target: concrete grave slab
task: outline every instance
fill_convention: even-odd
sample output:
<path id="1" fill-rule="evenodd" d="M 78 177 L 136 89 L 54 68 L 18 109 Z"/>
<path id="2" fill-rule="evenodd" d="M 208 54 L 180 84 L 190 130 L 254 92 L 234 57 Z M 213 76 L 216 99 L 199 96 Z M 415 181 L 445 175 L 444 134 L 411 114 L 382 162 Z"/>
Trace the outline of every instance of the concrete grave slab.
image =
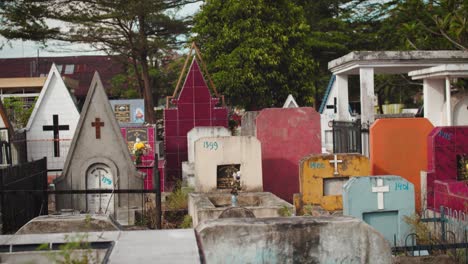
<path id="1" fill-rule="evenodd" d="M 195 187 L 195 181 L 194 177 L 195 171 L 195 163 L 194 165 L 195 159 L 195 143 L 198 139 L 206 137 L 231 136 L 231 132 L 227 128 L 218 126 L 219 127 L 195 127 L 189 131 L 187 135 L 188 155 L 188 161 L 182 163 L 182 175 L 184 186 Z"/>
<path id="2" fill-rule="evenodd" d="M 26 127 L 28 160 L 31 161 L 47 157 L 47 166 L 49 170 L 62 170 L 70 147 L 70 143 L 76 130 L 80 115 L 74 101 L 59 72 L 54 63 L 49 72 L 48 76 L 35 105 Z M 61 172 L 51 172 L 49 177 L 54 178 Z"/>
<path id="3" fill-rule="evenodd" d="M 294 193 L 299 192 L 299 173 L 298 162 L 305 156 L 311 154 L 317 154 L 321 153 L 320 116 L 312 107 L 300 107 L 298 108 L 271 108 L 263 109 L 258 115 L 256 119 L 256 136 L 262 144 L 262 159 L 263 181 L 264 190 L 270 192 L 287 201 L 292 202 Z"/>
<path id="4" fill-rule="evenodd" d="M 370 147 L 371 175 L 398 175 L 409 181 L 414 185 L 415 191 L 415 201 L 418 212 L 421 207 L 421 202 L 420 171 L 427 170 L 427 137 L 433 128 L 429 120 L 422 118 L 396 118 L 394 119 L 379 119 L 370 127 Z"/>
<path id="5" fill-rule="evenodd" d="M 342 186 L 347 182 L 350 177 L 363 176 L 369 175 L 370 171 L 370 164 L 368 158 L 359 154 L 342 154 L 324 155 L 313 155 L 307 156 L 300 161 L 300 193 L 295 195 L 294 199 L 294 203 L 297 213 L 302 215 L 303 205 L 318 205 L 328 211 L 336 211 L 343 209 L 342 190 Z"/>
<path id="6" fill-rule="evenodd" d="M 228 112 L 226 107 L 218 107 L 219 99 L 212 96 L 203 76 L 196 59 L 193 59 L 182 89 L 176 99 L 172 99 L 171 102 L 176 108 L 165 108 L 164 113 L 165 139 L 165 151 L 167 163 L 166 168 L 165 190 L 172 188 L 177 180 L 182 180 L 182 162 L 187 161 L 188 157 L 187 134 L 192 128 L 202 126 L 219 126 L 228 127 Z"/>
<path id="7" fill-rule="evenodd" d="M 428 152 L 427 195 L 427 207 L 439 211 L 440 205 L 455 210 L 459 210 L 463 212 L 468 213 L 468 126 L 453 126 L 451 127 L 435 127 L 427 138 Z"/>
<path id="8" fill-rule="evenodd" d="M 32 259 L 37 263 L 50 263 L 51 261 L 49 253 L 55 252 L 36 251 L 37 246 L 46 243 L 52 246 L 58 246 L 66 243 L 73 239 L 84 237 L 87 242 L 90 242 L 91 250 L 84 253 L 94 256 L 98 253 L 97 264 L 102 262 L 109 263 L 152 263 L 156 262 L 161 263 L 200 263 L 200 256 L 194 229 L 184 229 L 182 230 L 156 230 L 99 232 L 79 233 L 70 234 L 66 233 L 31 235 L 0 236 L 1 260 L 10 263 L 28 263 Z M 16 251 L 10 252 L 9 248 Z M 5 252 L 3 249 L 9 249 Z"/>
<path id="9" fill-rule="evenodd" d="M 254 137 L 231 136 L 233 137 L 210 137 L 198 139 L 195 143 L 195 190 L 198 192 L 210 192 L 219 190 L 230 191 L 229 179 L 232 179 L 232 174 L 222 172 L 230 166 L 241 171 L 241 179 L 242 191 L 263 191 L 263 186 L 262 182 L 261 151 L 260 142 Z"/>
<path id="10" fill-rule="evenodd" d="M 355 217 L 366 222 L 380 232 L 391 245 L 394 245 L 394 237 L 398 246 L 404 246 L 406 236 L 411 232 L 411 228 L 405 221 L 405 217 L 411 217 L 415 212 L 414 185 L 408 181 L 398 176 L 386 176 L 358 177 L 351 178 L 343 187 L 343 214 Z"/>
<path id="11" fill-rule="evenodd" d="M 79 122 L 64 167 L 62 175 L 55 181 L 57 190 L 113 189 L 143 189 L 143 179 L 137 171 L 130 156 L 127 145 L 122 137 L 121 132 L 110 105 L 98 74 L 96 72 L 83 107 Z M 61 194 L 56 196 L 57 209 L 73 209 L 85 212 L 96 213 L 104 213 L 113 215 L 121 225 L 133 224 L 135 211 L 141 209 L 143 196 L 139 194 L 110 194 L 71 195 Z"/>
<path id="12" fill-rule="evenodd" d="M 193 226 L 195 227 L 202 222 L 211 219 L 217 219 L 227 209 L 231 208 L 231 195 L 228 193 L 190 193 L 188 200 L 188 213 L 192 216 Z M 293 206 L 285 201 L 270 193 L 266 192 L 241 192 L 238 197 L 238 205 L 251 211 L 256 218 L 274 217 L 278 217 L 282 216 L 280 211 L 286 208 L 292 213 L 293 211 Z"/>
<path id="13" fill-rule="evenodd" d="M 286 218 L 241 218 L 209 220 L 199 225 L 196 230 L 207 263 L 373 263 L 377 264 L 392 263 L 391 249 L 389 244 L 380 233 L 358 219 L 350 217 L 290 217 Z"/>

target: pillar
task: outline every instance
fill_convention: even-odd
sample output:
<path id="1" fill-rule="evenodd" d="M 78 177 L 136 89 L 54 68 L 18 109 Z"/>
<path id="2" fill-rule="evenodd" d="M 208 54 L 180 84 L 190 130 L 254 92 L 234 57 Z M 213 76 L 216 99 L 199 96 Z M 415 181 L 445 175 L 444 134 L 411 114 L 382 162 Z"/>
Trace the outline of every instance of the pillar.
<path id="1" fill-rule="evenodd" d="M 441 120 L 444 101 L 444 97 L 445 79 L 433 79 L 425 78 L 423 82 L 424 111 L 424 117 L 428 119 L 435 126 L 439 126 L 443 125 Z"/>
<path id="2" fill-rule="evenodd" d="M 360 76 L 360 90 L 361 112 L 361 124 L 368 124 L 366 123 L 372 124 L 375 118 L 374 109 L 374 68 L 359 68 Z"/>
<path id="3" fill-rule="evenodd" d="M 446 125 L 448 126 L 452 126 L 452 116 L 451 97 L 451 90 L 450 79 L 451 78 L 447 77 L 445 79 L 445 90 L 446 96 L 445 94 L 446 104 L 446 114 L 447 120 Z"/>
<path id="4" fill-rule="evenodd" d="M 348 75 L 338 75 L 336 76 L 337 94 L 337 120 L 344 121 L 349 121 L 350 118 L 349 109 L 348 84 Z"/>

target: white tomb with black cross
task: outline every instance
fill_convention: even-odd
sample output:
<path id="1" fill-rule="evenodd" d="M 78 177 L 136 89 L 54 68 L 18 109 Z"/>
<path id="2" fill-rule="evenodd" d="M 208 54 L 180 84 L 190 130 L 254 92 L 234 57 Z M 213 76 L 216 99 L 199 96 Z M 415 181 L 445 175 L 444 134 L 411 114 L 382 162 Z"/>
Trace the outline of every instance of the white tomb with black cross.
<path id="1" fill-rule="evenodd" d="M 143 176 L 137 170 L 131 158 L 128 147 L 121 134 L 120 128 L 114 114 L 97 72 L 94 77 L 83 107 L 80 118 L 64 167 L 62 175 L 55 180 L 57 190 L 63 191 L 72 190 L 107 190 L 107 193 L 69 194 L 58 194 L 56 198 L 57 209 L 72 209 L 93 214 L 107 214 L 113 216 L 121 225 L 130 225 L 134 223 L 136 211 L 141 210 L 143 203 L 143 193 L 116 193 L 115 190 L 143 190 Z"/>
<path id="2" fill-rule="evenodd" d="M 43 87 L 35 105 L 26 127 L 27 139 L 27 152 L 29 161 L 37 160 L 47 156 L 47 167 L 49 171 L 49 175 L 60 175 L 63 168 L 73 135 L 75 131 L 79 118 L 79 113 L 72 96 L 69 91 L 55 65 L 53 64 Z"/>

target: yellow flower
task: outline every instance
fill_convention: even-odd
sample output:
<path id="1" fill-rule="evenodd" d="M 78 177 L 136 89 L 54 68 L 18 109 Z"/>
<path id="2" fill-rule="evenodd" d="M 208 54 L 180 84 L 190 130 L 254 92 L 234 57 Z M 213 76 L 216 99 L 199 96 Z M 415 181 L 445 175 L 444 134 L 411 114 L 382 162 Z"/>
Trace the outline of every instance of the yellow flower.
<path id="1" fill-rule="evenodd" d="M 134 145 L 134 150 L 142 150 L 146 148 L 145 144 L 142 142 L 136 142 Z"/>

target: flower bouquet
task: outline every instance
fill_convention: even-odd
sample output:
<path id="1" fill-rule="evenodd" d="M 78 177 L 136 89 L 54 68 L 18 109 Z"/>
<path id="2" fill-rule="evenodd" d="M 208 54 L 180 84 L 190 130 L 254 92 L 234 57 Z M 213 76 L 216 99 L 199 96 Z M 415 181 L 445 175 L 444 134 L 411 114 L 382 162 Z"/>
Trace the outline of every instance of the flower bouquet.
<path id="1" fill-rule="evenodd" d="M 133 153 L 135 157 L 135 163 L 136 165 L 141 164 L 141 157 L 145 154 L 146 154 L 147 147 L 138 137 L 133 147 Z"/>

